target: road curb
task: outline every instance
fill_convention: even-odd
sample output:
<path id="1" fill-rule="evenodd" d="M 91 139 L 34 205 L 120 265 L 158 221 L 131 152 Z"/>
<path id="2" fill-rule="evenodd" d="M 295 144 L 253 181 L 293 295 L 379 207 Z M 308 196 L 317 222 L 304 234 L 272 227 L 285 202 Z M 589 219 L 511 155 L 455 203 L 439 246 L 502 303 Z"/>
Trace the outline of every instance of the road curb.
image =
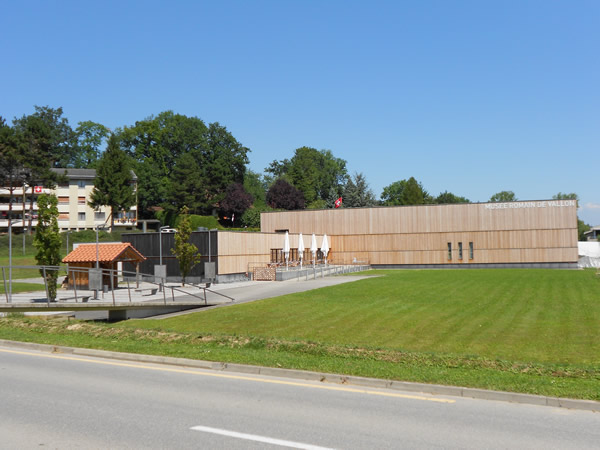
<path id="1" fill-rule="evenodd" d="M 349 385 L 370 388 L 387 389 L 450 396 L 525 404 L 541 406 L 546 406 L 600 412 L 600 402 L 595 401 L 553 397 L 462 387 L 379 379 L 300 370 L 257 366 L 162 356 L 116 352 L 101 350 L 14 341 L 0 339 L 0 345 L 7 347 L 34 350 L 52 353 L 58 353 L 112 359 L 126 361 L 170 365 L 210 370 L 247 374 L 271 376 L 308 381 L 316 381 L 325 383 Z"/>

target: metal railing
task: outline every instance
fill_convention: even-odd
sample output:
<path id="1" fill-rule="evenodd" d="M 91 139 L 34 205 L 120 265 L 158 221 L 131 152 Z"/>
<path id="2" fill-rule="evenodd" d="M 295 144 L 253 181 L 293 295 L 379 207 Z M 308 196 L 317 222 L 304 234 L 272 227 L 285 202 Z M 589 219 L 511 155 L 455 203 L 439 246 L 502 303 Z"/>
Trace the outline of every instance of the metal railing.
<path id="1" fill-rule="evenodd" d="M 41 278 L 43 279 L 46 293 L 46 300 L 49 306 L 51 302 L 49 293 L 47 274 L 52 271 L 66 274 L 68 280 L 72 280 L 73 296 L 60 297 L 58 301 L 71 300 L 86 302 L 92 295 L 82 295 L 80 291 L 94 291 L 95 300 L 99 291 L 105 294 L 104 285 L 102 289 L 89 289 L 90 270 L 99 270 L 101 281 L 107 276 L 110 281 L 110 289 L 112 296 L 112 304 L 116 307 L 115 288 L 119 287 L 118 278 L 121 278 L 121 282 L 126 283 L 129 303 L 132 303 L 131 292 L 131 280 L 135 281 L 135 290 L 140 292 L 140 279 L 144 282 L 156 287 L 145 288 L 141 290 L 157 290 L 162 287 L 163 303 L 167 305 L 166 289 L 171 289 L 171 299 L 175 303 L 175 292 L 180 292 L 188 296 L 204 301 L 204 305 L 208 305 L 207 291 L 235 302 L 236 299 L 209 288 L 211 283 L 201 284 L 188 283 L 188 285 L 201 290 L 202 294 L 189 292 L 179 287 L 165 285 L 166 279 L 153 275 L 136 272 L 102 268 L 98 269 L 81 267 L 45 266 L 11 266 L 11 270 L 28 269 L 35 269 L 41 271 Z M 6 270 L 9 266 L 0 266 L 5 291 L 6 303 L 12 303 L 7 285 Z M 87 274 L 88 288 L 79 288 L 79 294 L 76 274 L 83 273 Z M 115 278 L 117 278 L 117 284 L 115 287 Z M 19 280 L 13 278 L 12 281 Z"/>
<path id="2" fill-rule="evenodd" d="M 259 269 L 270 269 L 275 271 L 275 279 L 278 273 L 280 274 L 285 273 L 290 275 L 283 278 L 290 279 L 296 278 L 298 281 L 303 278 L 306 280 L 321 277 L 345 274 L 369 270 L 371 269 L 370 265 L 368 261 L 358 261 L 350 263 L 327 262 L 321 261 L 315 264 L 310 263 L 301 265 L 295 262 L 293 264 L 269 263 L 249 263 L 248 268 L 248 277 L 255 280 L 254 273 Z"/>

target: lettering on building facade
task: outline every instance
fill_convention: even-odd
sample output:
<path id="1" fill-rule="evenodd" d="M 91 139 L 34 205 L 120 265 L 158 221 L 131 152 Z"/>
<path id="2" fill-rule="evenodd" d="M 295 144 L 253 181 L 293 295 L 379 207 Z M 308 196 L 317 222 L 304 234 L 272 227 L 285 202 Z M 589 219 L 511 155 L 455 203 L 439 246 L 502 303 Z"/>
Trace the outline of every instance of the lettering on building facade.
<path id="1" fill-rule="evenodd" d="M 510 209 L 533 208 L 542 208 L 565 207 L 576 207 L 577 205 L 576 200 L 550 200 L 546 201 L 540 201 L 520 202 L 498 203 L 490 203 L 483 205 L 485 209 Z"/>

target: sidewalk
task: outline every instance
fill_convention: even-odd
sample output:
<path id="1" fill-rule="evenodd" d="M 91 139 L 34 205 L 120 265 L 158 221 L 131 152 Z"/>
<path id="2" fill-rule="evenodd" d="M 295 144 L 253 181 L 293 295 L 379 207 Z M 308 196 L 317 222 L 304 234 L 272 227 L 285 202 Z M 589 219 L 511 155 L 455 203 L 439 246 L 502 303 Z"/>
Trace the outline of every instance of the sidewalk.
<path id="1" fill-rule="evenodd" d="M 126 282 L 120 282 L 118 288 L 113 291 L 103 292 L 98 292 L 98 299 L 94 300 L 94 291 L 88 290 L 77 290 L 77 303 L 82 303 L 85 297 L 88 303 L 101 302 L 114 302 L 120 304 L 134 302 L 181 301 L 197 302 L 199 308 L 212 308 L 248 302 L 290 294 L 360 280 L 365 276 L 354 275 L 352 276 L 339 276 L 319 278 L 306 280 L 302 278 L 285 281 L 242 281 L 230 283 L 212 284 L 206 291 L 206 300 L 211 306 L 204 307 L 204 291 L 203 286 L 187 285 L 183 287 L 179 284 L 171 283 L 165 286 L 164 293 L 159 291 L 156 283 L 140 282 L 137 288 L 135 282 L 130 282 L 128 290 Z M 46 294 L 43 290 L 38 292 L 12 293 L 12 303 L 47 303 Z M 74 290 L 58 289 L 57 294 L 57 302 L 64 303 L 76 303 Z M 77 312 L 75 317 L 83 319 L 102 320 L 108 315 L 101 312 Z M 189 310 L 170 314 L 185 314 L 195 310 Z M 27 313 L 28 314 L 57 314 L 51 312 Z M 6 302 L 5 296 L 0 296 L 0 302 Z M 233 298 L 233 301 L 221 295 Z M 41 283 L 41 279 L 34 279 Z M 29 282 L 35 282 L 32 278 Z M 165 316 L 155 316 L 159 318 Z"/>

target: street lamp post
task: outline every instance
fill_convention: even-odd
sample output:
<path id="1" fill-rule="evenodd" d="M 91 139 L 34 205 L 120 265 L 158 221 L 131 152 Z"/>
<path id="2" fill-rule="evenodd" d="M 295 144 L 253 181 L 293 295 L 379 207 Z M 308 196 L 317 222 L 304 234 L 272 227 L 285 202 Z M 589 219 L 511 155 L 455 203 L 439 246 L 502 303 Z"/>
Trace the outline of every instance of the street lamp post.
<path id="1" fill-rule="evenodd" d="M 162 265 L 162 234 L 164 229 L 168 229 L 170 227 L 168 226 L 161 226 L 159 229 L 159 265 L 163 266 Z"/>
<path id="2" fill-rule="evenodd" d="M 75 230 L 67 230 L 66 233 L 67 238 L 66 239 L 66 253 L 68 256 L 69 252 L 69 234 L 73 232 Z"/>
<path id="3" fill-rule="evenodd" d="M 12 303 L 12 219 L 9 214 L 8 221 L 9 244 L 9 282 L 8 299 L 9 303 Z"/>
<path id="4" fill-rule="evenodd" d="M 100 268 L 99 267 L 99 226 L 98 224 L 95 228 L 96 234 L 96 269 Z"/>
<path id="5" fill-rule="evenodd" d="M 102 225 L 97 225 L 95 226 L 96 236 L 96 260 L 95 265 L 96 271 L 96 276 L 99 276 L 100 279 L 100 287 L 102 284 L 102 276 L 100 271 L 100 275 L 97 274 L 98 273 L 99 265 L 99 229 L 103 229 L 106 228 Z M 94 299 L 98 299 L 98 287 L 97 285 L 95 290 L 94 288 Z"/>
<path id="6" fill-rule="evenodd" d="M 160 278 L 159 291 L 161 292 L 163 291 L 163 287 L 164 279 L 166 276 L 166 269 L 163 265 L 162 256 L 162 243 L 163 237 L 162 239 L 163 230 L 167 229 L 170 227 L 168 226 L 163 226 L 159 227 L 159 272 Z M 156 268 L 155 271 L 156 273 Z"/>

